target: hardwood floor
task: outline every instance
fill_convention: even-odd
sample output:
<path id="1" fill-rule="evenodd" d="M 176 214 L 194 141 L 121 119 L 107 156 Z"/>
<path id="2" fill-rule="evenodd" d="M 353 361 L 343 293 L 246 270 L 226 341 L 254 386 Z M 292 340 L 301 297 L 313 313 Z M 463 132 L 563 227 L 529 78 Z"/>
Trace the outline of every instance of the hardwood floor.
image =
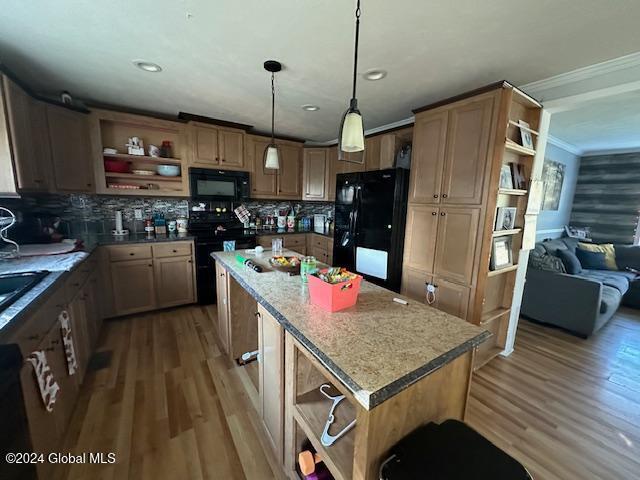
<path id="1" fill-rule="evenodd" d="M 640 479 L 640 312 L 626 309 L 621 311 L 600 332 L 586 340 L 574 337 L 556 329 L 521 320 L 514 353 L 507 358 L 498 357 L 477 372 L 473 381 L 467 419 L 469 424 L 525 465 L 536 480 Z"/>
<path id="2" fill-rule="evenodd" d="M 118 462 L 112 465 L 71 465 L 58 471 L 60 479 L 259 479 L 282 478 L 282 473 L 265 452 L 265 443 L 256 427 L 259 421 L 242 389 L 237 368 L 220 353 L 213 334 L 210 310 L 193 306 L 105 322 L 98 351 L 112 351 L 109 366 L 88 373 L 63 452 L 116 452 Z M 557 330 L 521 320 L 515 352 L 509 358 L 496 358 L 474 375 L 467 422 L 528 467 L 536 480 L 639 479 L 640 459 L 640 313 L 625 309 L 600 332 L 586 341 Z"/>
<path id="3" fill-rule="evenodd" d="M 209 310 L 194 306 L 152 313 L 105 322 L 98 351 L 112 351 L 109 367 L 88 373 L 75 411 L 64 451 L 116 453 L 117 461 L 114 465 L 73 465 L 57 471 L 59 478 L 76 479 L 259 479 L 282 478 L 280 470 L 272 467 L 256 428 L 258 420 L 241 389 L 235 366 L 221 354 L 214 337 Z"/>

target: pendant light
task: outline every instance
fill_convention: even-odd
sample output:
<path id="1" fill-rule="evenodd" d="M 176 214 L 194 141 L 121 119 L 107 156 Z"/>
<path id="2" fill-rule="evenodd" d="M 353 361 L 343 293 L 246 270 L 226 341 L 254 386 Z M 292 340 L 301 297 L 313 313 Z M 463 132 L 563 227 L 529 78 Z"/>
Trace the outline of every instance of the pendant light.
<path id="1" fill-rule="evenodd" d="M 265 149 L 263 159 L 264 167 L 270 169 L 279 169 L 279 161 L 280 153 L 278 145 L 275 142 L 274 134 L 275 106 L 275 98 L 274 75 L 277 72 L 281 71 L 282 67 L 279 61 L 272 60 L 264 61 L 264 69 L 271 73 L 271 83 L 272 105 L 271 128 L 271 142 Z"/>
<path id="2" fill-rule="evenodd" d="M 358 108 L 356 94 L 357 66 L 358 56 L 359 32 L 361 10 L 360 7 L 360 0 L 357 0 L 357 7 L 355 13 L 356 22 L 355 23 L 355 40 L 354 59 L 352 96 L 349 107 L 344 114 L 342 120 L 339 133 L 338 158 L 344 160 L 344 153 L 364 151 L 364 133 L 362 116 Z"/>

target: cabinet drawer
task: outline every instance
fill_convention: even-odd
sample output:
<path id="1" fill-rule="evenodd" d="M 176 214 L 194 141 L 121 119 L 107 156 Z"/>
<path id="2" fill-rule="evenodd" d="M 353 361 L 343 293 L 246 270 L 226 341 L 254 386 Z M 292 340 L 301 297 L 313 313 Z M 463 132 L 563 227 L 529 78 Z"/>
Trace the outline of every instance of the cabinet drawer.
<path id="1" fill-rule="evenodd" d="M 328 238 L 318 235 L 313 234 L 311 237 L 311 245 L 315 247 L 320 248 L 324 250 L 328 250 Z"/>
<path id="2" fill-rule="evenodd" d="M 109 255 L 110 261 L 119 261 L 135 259 L 144 259 L 151 258 L 151 246 L 147 245 L 123 245 L 121 246 L 108 246 L 107 248 Z"/>
<path id="3" fill-rule="evenodd" d="M 97 266 L 97 259 L 90 257 L 75 268 L 71 273 L 65 284 L 67 291 L 67 297 L 69 301 L 74 297 L 80 288 L 85 284 L 91 272 L 96 270 Z"/>
<path id="4" fill-rule="evenodd" d="M 285 247 L 289 248 L 301 246 L 306 246 L 306 236 L 303 234 L 291 234 L 283 236 L 283 243 Z"/>
<path id="5" fill-rule="evenodd" d="M 152 246 L 153 257 L 158 258 L 178 256 L 182 256 L 191 255 L 191 242 L 178 242 L 176 243 L 160 244 Z"/>
<path id="6" fill-rule="evenodd" d="M 272 240 L 273 238 L 277 238 L 277 236 L 265 235 L 261 236 L 257 236 L 256 239 L 256 244 L 261 246 L 266 249 L 270 249 L 272 245 Z"/>

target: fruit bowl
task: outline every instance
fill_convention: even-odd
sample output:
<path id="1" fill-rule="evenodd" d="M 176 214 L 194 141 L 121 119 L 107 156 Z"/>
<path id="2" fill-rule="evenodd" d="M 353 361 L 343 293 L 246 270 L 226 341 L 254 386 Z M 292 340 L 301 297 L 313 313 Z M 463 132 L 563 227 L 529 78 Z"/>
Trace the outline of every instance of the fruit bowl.
<path id="1" fill-rule="evenodd" d="M 275 256 L 269 259 L 269 264 L 276 270 L 284 272 L 291 274 L 299 274 L 301 265 L 301 259 L 296 256 L 291 256 L 287 257 L 283 256 Z"/>

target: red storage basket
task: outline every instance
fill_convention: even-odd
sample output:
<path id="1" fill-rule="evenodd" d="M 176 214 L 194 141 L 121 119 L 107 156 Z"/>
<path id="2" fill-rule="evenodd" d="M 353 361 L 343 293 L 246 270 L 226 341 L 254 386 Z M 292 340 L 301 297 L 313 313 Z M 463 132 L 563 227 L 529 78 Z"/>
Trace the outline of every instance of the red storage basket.
<path id="1" fill-rule="evenodd" d="M 314 275 L 307 275 L 308 286 L 311 302 L 330 312 L 334 312 L 348 308 L 356 304 L 363 276 L 357 275 L 352 280 L 334 284 L 327 283 Z M 327 269 L 321 270 L 321 272 L 326 273 Z"/>

